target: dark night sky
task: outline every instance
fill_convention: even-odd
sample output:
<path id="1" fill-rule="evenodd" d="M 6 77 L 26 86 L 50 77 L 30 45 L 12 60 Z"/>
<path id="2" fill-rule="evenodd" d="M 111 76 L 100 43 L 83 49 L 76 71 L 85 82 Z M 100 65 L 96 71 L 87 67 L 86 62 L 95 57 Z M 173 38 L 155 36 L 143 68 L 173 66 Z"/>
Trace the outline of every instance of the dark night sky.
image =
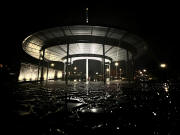
<path id="1" fill-rule="evenodd" d="M 96 25 L 114 27 L 126 30 L 130 32 L 138 35 L 144 39 L 149 45 L 148 50 L 146 54 L 139 63 L 141 65 L 158 67 L 158 63 L 162 62 L 166 62 L 170 68 L 180 69 L 180 67 L 177 60 L 180 56 L 178 48 L 179 44 L 180 43 L 176 42 L 178 30 L 177 31 L 178 17 L 179 17 L 177 8 L 167 3 L 166 5 L 152 5 L 136 6 L 132 7 L 128 6 L 124 7 L 112 6 L 111 5 L 91 7 L 89 5 L 89 25 Z M 8 6 L 1 10 L 1 33 L 3 37 L 1 35 L 0 60 L 3 62 L 15 63 L 15 62 L 25 58 L 24 53 L 21 47 L 21 42 L 29 35 L 37 31 L 48 28 L 59 26 L 68 25 L 85 24 L 85 10 L 86 6 L 81 6 L 75 7 L 62 5 L 52 6 L 41 6 L 41 8 L 37 6 L 27 6 L 27 4 L 22 4 L 24 5 L 13 6 L 13 8 Z"/>

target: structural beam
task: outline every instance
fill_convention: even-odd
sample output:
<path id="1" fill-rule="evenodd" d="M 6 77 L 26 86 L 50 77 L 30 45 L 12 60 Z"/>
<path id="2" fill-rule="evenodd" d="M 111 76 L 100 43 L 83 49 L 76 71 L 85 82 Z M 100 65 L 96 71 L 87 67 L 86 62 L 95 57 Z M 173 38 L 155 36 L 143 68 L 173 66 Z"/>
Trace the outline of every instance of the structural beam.
<path id="1" fill-rule="evenodd" d="M 74 55 L 69 55 L 69 58 L 78 57 L 97 57 L 102 58 L 103 56 L 104 55 L 94 54 L 72 54 Z M 109 60 L 112 61 L 112 58 L 108 57 L 109 56 L 104 56 L 106 60 L 107 59 Z M 62 60 L 68 59 L 67 58 L 67 56 L 63 57 L 62 56 Z"/>

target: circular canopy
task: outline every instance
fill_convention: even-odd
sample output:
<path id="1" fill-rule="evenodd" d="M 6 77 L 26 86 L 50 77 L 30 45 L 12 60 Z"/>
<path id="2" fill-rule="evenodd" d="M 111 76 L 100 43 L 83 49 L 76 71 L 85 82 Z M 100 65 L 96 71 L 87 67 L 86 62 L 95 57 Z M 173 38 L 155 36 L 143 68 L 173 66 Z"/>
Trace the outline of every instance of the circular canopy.
<path id="1" fill-rule="evenodd" d="M 146 43 L 140 38 L 123 30 L 113 28 L 96 26 L 80 25 L 74 26 L 68 26 L 52 28 L 40 31 L 33 34 L 29 36 L 24 40 L 22 45 L 25 52 L 35 58 L 39 59 L 40 53 L 41 50 L 45 49 L 45 59 L 51 61 L 59 61 L 63 62 L 66 57 L 67 53 L 67 44 L 69 44 L 69 57 L 90 57 L 91 59 L 103 56 L 103 44 L 105 48 L 105 53 L 106 59 L 114 61 L 126 60 L 126 50 L 129 50 L 130 59 L 133 54 L 136 58 L 141 55 L 146 47 Z"/>

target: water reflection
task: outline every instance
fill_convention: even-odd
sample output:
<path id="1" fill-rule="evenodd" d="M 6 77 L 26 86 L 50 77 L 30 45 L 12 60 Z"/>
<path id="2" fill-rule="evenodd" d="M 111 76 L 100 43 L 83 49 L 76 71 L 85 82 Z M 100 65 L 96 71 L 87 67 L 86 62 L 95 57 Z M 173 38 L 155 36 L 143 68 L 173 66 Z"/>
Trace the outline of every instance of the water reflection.
<path id="1" fill-rule="evenodd" d="M 86 90 L 86 95 L 89 95 L 89 85 L 87 83 L 85 88 Z"/>
<path id="2" fill-rule="evenodd" d="M 162 86 L 167 93 L 169 89 L 169 85 L 167 83 L 163 83 L 163 86 Z"/>
<path id="3" fill-rule="evenodd" d="M 79 83 L 74 83 L 67 86 L 63 85 L 52 86 L 52 85 L 39 86 L 30 84 L 23 85 L 19 85 L 12 95 L 16 101 L 13 104 L 13 112 L 18 120 L 16 124 L 18 125 L 22 125 L 22 123 L 26 123 L 24 126 L 29 123 L 37 123 L 40 125 L 39 134 L 46 135 L 67 134 L 71 135 L 76 134 L 102 134 L 132 134 L 136 133 L 141 134 L 165 134 L 173 131 L 176 127 L 176 119 L 179 109 L 179 108 L 173 95 L 179 95 L 172 93 L 173 86 L 170 87 L 169 84 L 141 84 L 136 87 L 128 87 L 122 84 L 114 84 L 102 85 L 102 83 L 92 82 L 88 84 L 81 82 Z M 28 126 L 24 129 L 28 129 L 37 133 L 36 126 Z M 147 131 L 145 133 L 141 130 Z M 24 127 L 20 128 L 23 130 Z M 168 92 L 165 90 L 168 89 Z"/>

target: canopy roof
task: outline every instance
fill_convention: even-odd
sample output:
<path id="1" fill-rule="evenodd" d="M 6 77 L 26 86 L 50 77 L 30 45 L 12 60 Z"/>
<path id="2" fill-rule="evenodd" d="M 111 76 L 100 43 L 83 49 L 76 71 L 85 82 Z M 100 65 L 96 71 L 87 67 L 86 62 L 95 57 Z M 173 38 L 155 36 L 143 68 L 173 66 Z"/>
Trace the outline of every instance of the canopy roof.
<path id="1" fill-rule="evenodd" d="M 52 28 L 40 31 L 33 34 L 29 36 L 23 41 L 22 45 L 25 52 L 35 58 L 39 59 L 41 49 L 45 49 L 45 59 L 51 61 L 59 61 L 63 62 L 66 57 L 67 53 L 67 44 L 69 44 L 69 53 L 70 57 L 91 57 L 91 59 L 98 57 L 103 57 L 103 45 L 105 45 L 105 53 L 106 59 L 114 61 L 126 60 L 126 50 L 129 50 L 130 59 L 133 54 L 136 57 L 140 56 L 146 48 L 146 43 L 142 39 L 135 35 L 131 34 L 126 31 L 113 28 L 97 26 L 79 25 L 73 26 L 68 26 Z"/>

